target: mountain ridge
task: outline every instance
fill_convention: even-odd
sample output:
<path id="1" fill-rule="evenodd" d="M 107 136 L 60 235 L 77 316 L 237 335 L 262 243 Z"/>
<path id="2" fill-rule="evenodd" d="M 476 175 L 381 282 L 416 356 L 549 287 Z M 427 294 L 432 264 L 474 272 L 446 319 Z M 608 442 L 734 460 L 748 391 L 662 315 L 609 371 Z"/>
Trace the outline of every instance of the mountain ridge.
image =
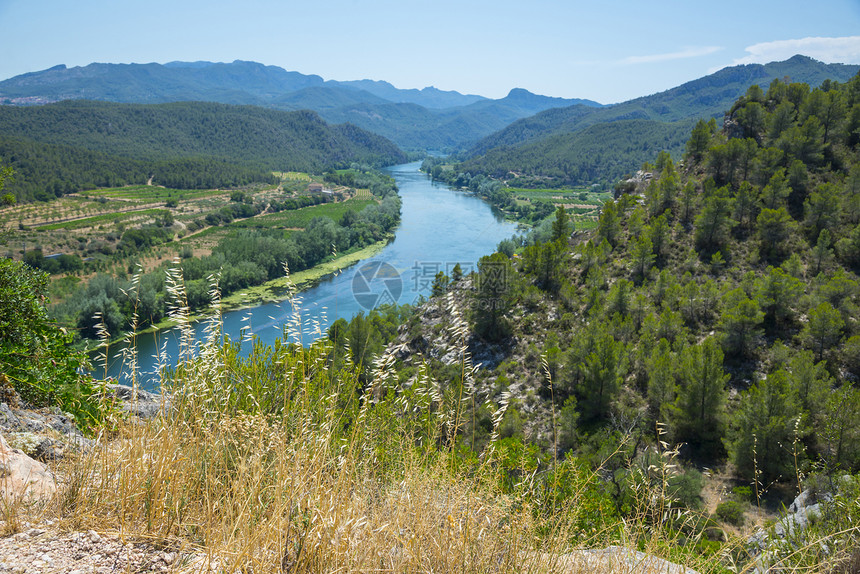
<path id="1" fill-rule="evenodd" d="M 826 64 L 802 55 L 796 55 L 787 60 L 765 64 L 750 64 L 728 67 L 664 91 L 596 109 L 580 108 L 573 106 L 553 108 L 515 122 L 503 130 L 485 138 L 467 152 L 467 157 L 473 157 L 493 147 L 500 145 L 514 145 L 536 137 L 564 132 L 571 132 L 602 121 L 622 119 L 649 119 L 672 121 L 703 117 L 717 117 L 722 115 L 749 86 L 762 80 L 782 79 L 786 75 L 795 75 L 792 80 L 816 86 L 826 79 L 845 81 L 860 71 L 860 65 Z M 519 129 L 535 135 L 519 138 L 515 134 Z M 680 112 L 677 108 L 677 101 L 687 99 L 688 103 Z M 501 143 L 493 145 L 497 138 Z"/>
<path id="2" fill-rule="evenodd" d="M 462 147 L 506 126 L 511 122 L 551 107 L 580 103 L 597 106 L 601 104 L 585 100 L 569 100 L 536 95 L 517 88 L 505 97 L 497 100 L 429 87 L 418 89 L 399 89 L 387 82 L 372 80 L 337 81 L 253 62 L 237 60 L 231 63 L 195 62 L 170 62 L 166 64 L 111 64 L 95 63 L 80 67 L 55 66 L 46 70 L 25 74 L 0 82 L 0 104 L 36 105 L 71 99 L 86 99 L 130 103 L 156 104 L 177 101 L 206 101 L 238 105 L 253 105 L 285 110 L 311 109 L 319 113 L 330 123 L 350 122 L 390 139 L 403 149 L 416 150 Z"/>
<path id="3" fill-rule="evenodd" d="M 827 79 L 844 82 L 860 72 L 860 65 L 826 64 L 805 56 L 797 55 L 787 60 L 765 64 L 749 64 L 724 68 L 714 73 L 659 93 L 608 106 L 593 108 L 582 106 L 556 107 L 516 121 L 505 128 L 482 139 L 464 153 L 465 161 L 460 168 L 465 172 L 497 175 L 509 172 L 526 173 L 533 176 L 547 176 L 545 157 L 555 156 L 559 164 L 553 167 L 551 176 L 566 185 L 593 184 L 596 180 L 581 174 L 599 174 L 598 180 L 607 185 L 652 158 L 663 149 L 677 155 L 683 148 L 688 129 L 698 118 L 721 118 L 752 84 L 759 84 L 765 89 L 770 82 L 787 78 L 815 87 Z M 612 123 L 640 120 L 649 122 L 648 136 L 634 153 L 630 153 L 626 162 L 592 168 L 593 160 L 573 154 L 573 150 L 594 150 L 593 142 L 582 141 L 585 136 L 619 142 L 618 129 L 607 127 Z M 605 149 L 598 156 L 604 156 L 612 150 Z"/>
<path id="4" fill-rule="evenodd" d="M 0 106 L 0 151 L 4 163 L 15 169 L 16 177 L 7 187 L 21 201 L 46 199 L 93 185 L 102 186 L 146 182 L 146 175 L 155 175 L 155 182 L 172 187 L 184 188 L 230 186 L 229 181 L 271 178 L 271 171 L 304 171 L 319 172 L 334 167 L 347 167 L 353 162 L 370 165 L 386 165 L 405 162 L 408 157 L 389 140 L 350 124 L 329 125 L 315 112 L 307 110 L 291 112 L 256 107 L 204 102 L 181 102 L 152 105 L 75 100 L 40 106 Z M 205 171 L 227 174 L 203 178 Z"/>

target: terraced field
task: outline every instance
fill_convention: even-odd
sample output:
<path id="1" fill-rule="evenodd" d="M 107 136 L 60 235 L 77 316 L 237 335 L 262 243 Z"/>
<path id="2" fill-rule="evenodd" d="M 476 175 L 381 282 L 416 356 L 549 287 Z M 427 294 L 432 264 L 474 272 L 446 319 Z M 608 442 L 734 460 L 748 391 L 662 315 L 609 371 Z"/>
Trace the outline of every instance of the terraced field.
<path id="1" fill-rule="evenodd" d="M 105 198 L 143 204 L 165 202 L 171 199 L 179 201 L 192 200 L 211 196 L 219 191 L 207 190 L 178 190 L 153 186 L 142 185 L 86 191 L 77 193 L 82 197 Z"/>
<path id="2" fill-rule="evenodd" d="M 67 195 L 48 203 L 35 203 L 10 206 L 0 210 L 0 255 L 21 260 L 26 252 L 41 251 L 45 257 L 61 253 L 76 255 L 95 271 L 127 269 L 134 262 L 146 262 L 153 258 L 152 265 L 180 254 L 205 255 L 222 238 L 233 230 L 244 228 L 278 228 L 284 231 L 304 228 L 314 217 L 327 216 L 338 222 L 347 211 L 361 210 L 375 201 L 367 189 L 347 190 L 336 188 L 334 197 L 340 201 L 213 225 L 206 216 L 221 213 L 224 207 L 231 205 L 231 195 L 238 190 L 179 190 L 147 185 L 97 189 Z M 322 179 L 298 172 L 278 174 L 282 179 L 281 185 L 250 188 L 241 190 L 248 200 L 263 204 L 308 195 L 308 183 Z M 132 255 L 125 254 L 119 249 L 120 239 L 126 230 L 154 223 L 165 225 L 164 221 L 172 222 L 173 240 Z"/>
<path id="3" fill-rule="evenodd" d="M 65 230 L 74 230 L 88 228 L 93 228 L 105 224 L 115 224 L 127 222 L 131 220 L 144 220 L 153 218 L 158 215 L 164 213 L 165 209 L 145 209 L 143 210 L 134 210 L 118 213 L 104 213 L 99 215 L 66 221 L 41 225 L 37 225 L 39 229 L 44 231 Z"/>
<path id="4" fill-rule="evenodd" d="M 349 211 L 360 211 L 369 205 L 375 202 L 368 193 L 368 199 L 353 199 L 344 202 L 323 204 L 307 207 L 301 209 L 264 215 L 232 223 L 231 227 L 275 228 L 288 229 L 302 228 L 309 224 L 311 220 L 317 217 L 328 217 L 337 222 Z"/>
<path id="5" fill-rule="evenodd" d="M 514 199 L 518 205 L 523 205 L 539 203 L 551 203 L 556 206 L 563 205 L 567 210 L 577 229 L 591 229 L 596 227 L 600 209 L 605 202 L 613 197 L 610 192 L 594 192 L 587 188 L 561 189 L 541 189 L 507 188 L 514 195 Z"/>

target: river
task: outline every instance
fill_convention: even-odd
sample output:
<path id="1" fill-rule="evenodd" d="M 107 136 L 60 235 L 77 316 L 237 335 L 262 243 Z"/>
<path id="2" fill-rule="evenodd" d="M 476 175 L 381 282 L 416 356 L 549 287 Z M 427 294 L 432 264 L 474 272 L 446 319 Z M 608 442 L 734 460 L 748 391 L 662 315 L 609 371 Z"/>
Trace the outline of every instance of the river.
<path id="1" fill-rule="evenodd" d="M 498 242 L 516 233 L 516 224 L 505 221 L 497 211 L 478 197 L 451 189 L 443 184 L 432 182 L 429 177 L 419 171 L 420 162 L 393 166 L 384 170 L 396 180 L 402 200 L 402 218 L 394 239 L 375 256 L 322 279 L 314 286 L 300 293 L 300 314 L 303 332 L 291 331 L 290 339 L 307 344 L 319 337 L 331 323 L 339 318 L 349 319 L 360 312 L 386 302 L 413 303 L 422 295 L 429 296 L 431 283 L 439 270 L 451 275 L 452 268 L 459 262 L 465 275 L 474 269 L 479 257 L 493 252 Z M 224 334 L 233 341 L 253 336 L 268 344 L 283 336 L 284 327 L 294 316 L 288 301 L 224 313 Z M 165 349 L 168 363 L 176 356 L 177 344 L 173 330 L 140 336 L 137 343 L 137 357 L 142 387 L 154 390 L 158 385 L 156 353 L 159 348 Z M 119 357 L 120 344 L 111 349 L 107 374 L 124 383 L 123 365 Z M 103 366 L 97 361 L 94 376 L 104 376 Z M 202 337 L 202 324 L 195 328 Z"/>

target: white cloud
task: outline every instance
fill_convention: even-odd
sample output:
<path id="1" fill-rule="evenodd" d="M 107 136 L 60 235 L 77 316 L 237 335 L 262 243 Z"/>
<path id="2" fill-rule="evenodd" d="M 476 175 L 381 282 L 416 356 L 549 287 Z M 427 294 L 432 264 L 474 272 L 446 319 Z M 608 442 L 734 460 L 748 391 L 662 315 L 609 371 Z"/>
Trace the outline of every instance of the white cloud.
<path id="1" fill-rule="evenodd" d="M 694 58 L 709 55 L 723 49 L 722 47 L 712 46 L 707 46 L 703 47 L 689 47 L 677 52 L 670 53 L 628 57 L 616 62 L 621 65 L 625 65 L 649 63 L 656 63 L 675 60 Z"/>
<path id="2" fill-rule="evenodd" d="M 826 63 L 848 63 L 855 64 L 860 63 L 860 36 L 852 36 L 848 37 L 808 37 L 799 39 L 783 40 L 756 44 L 746 48 L 747 55 L 734 61 L 733 65 L 757 63 L 764 64 L 775 61 L 785 60 L 797 54 L 801 54 Z"/>

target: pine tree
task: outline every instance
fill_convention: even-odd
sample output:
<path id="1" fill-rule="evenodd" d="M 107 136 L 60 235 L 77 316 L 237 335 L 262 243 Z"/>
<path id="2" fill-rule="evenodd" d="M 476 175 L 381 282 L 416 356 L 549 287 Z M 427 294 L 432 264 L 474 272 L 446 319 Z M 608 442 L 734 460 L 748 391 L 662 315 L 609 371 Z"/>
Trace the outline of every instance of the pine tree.
<path id="1" fill-rule="evenodd" d="M 758 234 L 761 241 L 761 250 L 766 256 L 773 257 L 779 257 L 785 250 L 785 244 L 795 227 L 794 221 L 783 206 L 778 209 L 763 208 L 756 219 Z"/>
<path id="2" fill-rule="evenodd" d="M 797 303 L 804 290 L 802 282 L 789 274 L 779 267 L 768 267 L 766 274 L 758 283 L 756 293 L 757 300 L 761 308 L 765 312 L 764 318 L 766 325 L 777 327 L 790 323 L 794 313 L 793 308 Z"/>
<path id="3" fill-rule="evenodd" d="M 621 224 L 616 203 L 613 201 L 605 202 L 598 221 L 598 234 L 601 239 L 605 239 L 613 249 L 617 243 L 621 228 Z"/>
<path id="4" fill-rule="evenodd" d="M 634 241 L 631 253 L 631 258 L 633 266 L 634 277 L 640 282 L 644 281 L 653 265 L 656 257 L 653 251 L 652 242 L 648 234 L 644 234 Z"/>
<path id="5" fill-rule="evenodd" d="M 720 326 L 726 335 L 724 343 L 727 350 L 733 355 L 746 356 L 750 350 L 756 338 L 759 334 L 759 329 L 765 315 L 761 310 L 757 301 L 748 298 L 743 289 L 738 288 L 727 293 L 724 299 L 724 307 L 720 322 Z"/>
<path id="6" fill-rule="evenodd" d="M 570 219 L 564 206 L 559 204 L 555 214 L 556 216 L 552 226 L 552 231 L 551 240 L 555 242 L 560 241 L 566 242 L 570 236 L 571 230 L 571 226 Z"/>
<path id="7" fill-rule="evenodd" d="M 723 372 L 723 354 L 718 343 L 714 337 L 709 337 L 699 344 L 693 345 L 682 351 L 679 361 L 678 377 L 679 381 L 679 393 L 674 412 L 674 438 L 679 441 L 687 442 L 701 454 L 717 458 L 722 450 L 721 443 L 725 424 L 724 417 L 726 398 L 725 386 L 729 376 Z"/>
<path id="8" fill-rule="evenodd" d="M 648 415 L 653 422 L 668 422 L 671 416 L 673 404 L 677 395 L 676 373 L 676 365 L 677 357 L 671 350 L 669 343 L 666 339 L 661 339 L 646 362 L 648 375 L 647 392 Z"/>
<path id="9" fill-rule="evenodd" d="M 815 353 L 816 361 L 821 361 L 828 350 L 839 342 L 845 324 L 838 310 L 833 308 L 829 302 L 822 302 L 817 307 L 810 311 L 808 321 L 801 334 L 801 338 L 805 343 Z"/>
<path id="10" fill-rule="evenodd" d="M 607 418 L 610 410 L 610 406 L 620 389 L 627 370 L 626 347 L 623 343 L 619 342 L 608 332 L 602 329 L 595 334 L 593 341 L 593 350 L 584 358 L 582 381 L 579 391 L 578 403 L 585 420 L 601 420 Z"/>
<path id="11" fill-rule="evenodd" d="M 695 240 L 698 249 L 714 252 L 721 249 L 725 244 L 728 238 L 728 232 L 736 223 L 730 216 L 733 206 L 733 201 L 729 196 L 727 188 L 719 188 L 713 192 L 705 200 L 701 214 L 695 218 L 696 231 Z"/>
<path id="12" fill-rule="evenodd" d="M 785 371 L 780 370 L 755 384 L 743 395 L 739 408 L 734 415 L 730 440 L 731 457 L 741 477 L 759 481 L 766 486 L 776 480 L 797 476 L 794 467 L 796 452 L 802 461 L 805 456 L 800 440 L 807 432 L 802 422 L 801 411 Z"/>
<path id="13" fill-rule="evenodd" d="M 828 395 L 823 416 L 823 421 L 817 432 L 824 449 L 823 457 L 829 471 L 856 471 L 860 466 L 860 390 L 846 383 Z"/>

